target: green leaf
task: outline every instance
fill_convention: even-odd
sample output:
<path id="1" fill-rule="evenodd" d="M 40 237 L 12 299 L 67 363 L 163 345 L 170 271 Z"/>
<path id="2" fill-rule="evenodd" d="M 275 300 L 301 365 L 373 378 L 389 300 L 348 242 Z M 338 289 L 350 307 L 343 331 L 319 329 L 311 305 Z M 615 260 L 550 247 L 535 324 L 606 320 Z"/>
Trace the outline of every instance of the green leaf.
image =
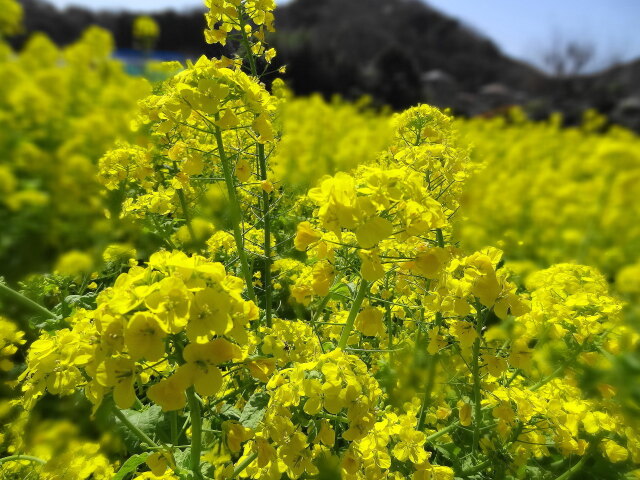
<path id="1" fill-rule="evenodd" d="M 239 422 L 245 427 L 255 429 L 258 425 L 264 416 L 270 397 L 266 392 L 255 392 L 249 399 L 239 418 Z"/>
<path id="2" fill-rule="evenodd" d="M 144 453 L 131 456 L 130 458 L 126 460 L 112 479 L 113 480 L 124 480 L 129 473 L 135 473 L 138 467 L 146 461 L 150 453 Z"/>
<path id="3" fill-rule="evenodd" d="M 223 417 L 231 418 L 232 419 L 237 420 L 240 418 L 241 412 L 236 408 L 229 404 L 225 403 L 221 407 L 219 411 L 219 414 Z"/>
<path id="4" fill-rule="evenodd" d="M 168 418 L 164 414 L 160 406 L 154 405 L 141 411 L 127 409 L 122 411 L 129 421 L 145 433 L 152 439 L 167 443 L 170 443 L 170 430 Z M 139 438 L 124 425 L 118 422 L 117 427 L 127 448 L 133 451 L 139 447 L 140 442 Z"/>
<path id="5" fill-rule="evenodd" d="M 190 466 L 189 462 L 190 462 L 191 448 L 187 448 L 184 450 L 175 450 L 173 456 L 174 454 L 174 459 L 177 467 L 184 469 L 188 469 Z"/>

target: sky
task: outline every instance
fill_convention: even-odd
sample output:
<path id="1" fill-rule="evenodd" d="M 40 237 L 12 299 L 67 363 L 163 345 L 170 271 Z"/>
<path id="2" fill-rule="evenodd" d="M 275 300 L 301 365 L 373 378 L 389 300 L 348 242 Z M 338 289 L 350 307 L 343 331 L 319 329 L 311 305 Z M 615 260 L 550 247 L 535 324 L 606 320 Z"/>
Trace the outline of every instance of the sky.
<path id="1" fill-rule="evenodd" d="M 640 57 L 640 0 L 424 0 L 430 5 L 463 21 L 494 41 L 502 51 L 513 57 L 540 64 L 544 52 L 560 41 L 564 42 L 578 40 L 596 45 L 596 57 L 591 69 L 596 68 L 614 60 L 627 60 Z M 201 0 L 47 0 L 56 5 L 62 7 L 73 4 L 96 9 L 126 9 L 138 11 L 152 11 L 165 8 L 183 9 L 202 5 Z"/>

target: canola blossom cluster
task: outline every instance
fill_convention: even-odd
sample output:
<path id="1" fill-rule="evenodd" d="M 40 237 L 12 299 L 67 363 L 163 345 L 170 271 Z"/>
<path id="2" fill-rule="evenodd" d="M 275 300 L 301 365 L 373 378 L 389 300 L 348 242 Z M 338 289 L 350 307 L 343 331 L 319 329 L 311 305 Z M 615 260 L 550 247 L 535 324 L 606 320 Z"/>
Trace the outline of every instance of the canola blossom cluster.
<path id="1" fill-rule="evenodd" d="M 78 42 L 61 50 L 42 34 L 33 35 L 19 54 L 14 54 L 0 41 L 0 153 L 0 222 L 3 226 L 3 236 L 0 245 L 0 261 L 3 266 L 3 275 L 15 279 L 42 268 L 50 269 L 52 260 L 69 251 L 95 249 L 94 256 L 111 241 L 128 236 L 126 226 L 106 219 L 103 212 L 109 202 L 100 193 L 100 185 L 96 180 L 96 163 L 116 139 L 134 137 L 129 127 L 138 100 L 150 93 L 150 86 L 146 80 L 127 75 L 122 65 L 111 58 L 114 43 L 111 35 L 103 29 L 93 27 L 86 31 Z M 2 27 L 2 16 L 7 13 L 4 0 L 0 7 L 0 32 Z"/>
<path id="2" fill-rule="evenodd" d="M 623 242 L 633 242 L 633 226 L 622 226 L 633 176 L 635 136 L 616 129 L 606 135 L 596 132 L 597 116 L 580 129 L 562 129 L 552 122 L 537 124 L 520 119 L 460 120 L 426 104 L 393 114 L 320 98 L 294 99 L 280 79 L 266 89 L 263 74 L 276 52 L 266 44 L 274 23 L 272 0 L 207 0 L 205 41 L 240 46 L 235 57 L 207 58 L 165 68 L 175 73 L 149 91 L 142 81 L 126 76 L 109 57 L 87 57 L 89 82 L 74 93 L 89 97 L 121 84 L 142 85 L 136 94 L 127 93 L 112 129 L 99 143 L 83 136 L 89 112 L 72 118 L 62 109 L 57 148 L 38 146 L 35 125 L 23 126 L 28 146 L 3 145 L 10 196 L 29 190 L 46 197 L 50 209 L 64 209 L 75 190 L 92 220 L 78 220 L 76 227 L 90 230 L 82 243 L 69 243 L 53 274 L 27 279 L 19 292 L 0 280 L 0 301 L 16 305 L 0 321 L 0 475 L 6 479 L 141 480 L 305 479 L 392 480 L 640 478 L 640 404 L 629 375 L 640 345 L 633 307 L 640 267 Z M 588 227 L 571 214 L 583 204 L 577 194 L 585 189 L 605 202 L 586 219 L 595 236 L 584 240 L 583 256 L 569 254 L 569 244 L 553 249 L 553 236 Z M 56 160 L 56 175 L 21 170 L 21 147 Z M 45 69 L 49 76 L 66 76 L 75 59 L 65 53 L 62 64 Z M 21 73 L 29 49 L 0 63 Z M 2 108 L 13 116 L 12 128 L 29 119 L 14 106 Z M 86 146 L 84 174 L 68 163 Z M 140 39 L 154 37 L 148 19 L 137 21 Z M 23 87 L 13 84 L 0 93 L 10 99 Z M 101 225 L 115 226 L 98 241 L 97 214 Z M 67 185 L 65 198 L 55 197 L 55 183 Z M 111 72 L 108 79 L 89 81 L 103 68 Z M 618 230 L 619 239 L 611 238 L 600 221 Z M 20 215 L 26 209 L 6 206 L 7 215 Z M 607 168 L 609 180 L 599 179 L 597 169 Z M 566 214 L 547 215 L 558 203 Z M 83 42 L 104 35 L 93 29 Z M 80 177 L 75 181 L 64 176 L 68 168 Z"/>
<path id="3" fill-rule="evenodd" d="M 457 219 L 457 230 L 461 241 L 473 248 L 489 244 L 500 245 L 514 262 L 521 262 L 520 268 L 545 267 L 557 262 L 570 261 L 595 266 L 612 279 L 623 267 L 638 262 L 640 249 L 640 231 L 631 219 L 639 215 L 637 199 L 640 191 L 640 143 L 635 135 L 619 127 L 610 128 L 605 134 L 601 130 L 604 119 L 592 112 L 586 115 L 581 127 L 561 128 L 561 117 L 556 116 L 545 122 L 530 122 L 518 111 L 512 111 L 508 118 L 474 119 L 459 122 L 461 131 L 473 146 L 473 161 L 479 165 L 478 171 L 468 183 L 464 195 L 463 207 Z M 490 214 L 493 221 L 485 222 L 483 218 Z"/>

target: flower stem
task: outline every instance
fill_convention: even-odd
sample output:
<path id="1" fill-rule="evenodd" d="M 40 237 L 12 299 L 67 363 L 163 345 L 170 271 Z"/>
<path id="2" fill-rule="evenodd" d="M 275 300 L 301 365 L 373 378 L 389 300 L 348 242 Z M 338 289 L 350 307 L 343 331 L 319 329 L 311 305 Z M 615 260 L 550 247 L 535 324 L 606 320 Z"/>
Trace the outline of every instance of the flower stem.
<path id="1" fill-rule="evenodd" d="M 258 454 L 254 452 L 249 455 L 249 456 L 236 466 L 230 478 L 232 479 L 235 478 L 242 472 L 257 458 Z"/>
<path id="2" fill-rule="evenodd" d="M 31 309 L 40 313 L 48 318 L 55 319 L 60 319 L 57 315 L 52 312 L 21 293 L 11 288 L 4 283 L 3 279 L 0 278 L 0 292 L 4 293 L 8 296 L 27 307 L 31 308 Z"/>
<path id="3" fill-rule="evenodd" d="M 481 389 L 480 372 L 479 373 L 480 363 L 480 352 L 481 336 L 484 325 L 484 314 L 481 309 L 480 305 L 477 306 L 476 338 L 473 345 L 472 362 L 473 387 L 474 405 L 474 424 L 472 449 L 473 453 L 477 450 L 482 426 Z"/>
<path id="4" fill-rule="evenodd" d="M 262 209 L 264 240 L 264 251 L 265 261 L 263 279 L 264 277 L 265 309 L 265 318 L 267 327 L 271 327 L 272 321 L 272 288 L 271 267 L 272 263 L 271 252 L 271 234 L 270 193 L 263 190 L 262 195 Z M 257 146 L 261 180 L 267 180 L 267 170 L 266 159 L 263 145 L 258 142 Z"/>
<path id="5" fill-rule="evenodd" d="M 429 436 L 427 436 L 426 441 L 428 442 L 432 442 L 442 436 L 448 433 L 453 430 L 459 426 L 459 421 L 455 420 L 449 425 Z"/>
<path id="6" fill-rule="evenodd" d="M 436 352 L 431 358 L 426 386 L 422 404 L 418 419 L 418 426 L 417 428 L 420 432 L 424 426 L 426 418 L 426 410 L 429 404 L 435 381 L 437 370 L 437 366 L 439 358 L 439 354 Z M 439 328 L 444 318 L 440 312 L 436 312 L 435 323 L 435 329 Z"/>
<path id="7" fill-rule="evenodd" d="M 34 463 L 38 463 L 42 465 L 46 464 L 46 461 L 37 457 L 26 455 L 16 454 L 18 455 L 13 455 L 2 458 L 0 458 L 0 465 L 8 462 L 17 461 L 29 461 Z"/>
<path id="8" fill-rule="evenodd" d="M 191 439 L 190 468 L 197 479 L 201 479 L 202 475 L 200 467 L 200 461 L 202 446 L 202 422 L 200 404 L 195 395 L 194 389 L 193 387 L 189 387 L 186 392 L 190 412 L 191 424 Z"/>
<path id="9" fill-rule="evenodd" d="M 578 472 L 582 469 L 590 457 L 591 455 L 591 451 L 587 451 L 577 463 L 559 476 L 554 480 L 568 480 L 574 476 Z"/>
<path id="10" fill-rule="evenodd" d="M 355 319 L 360 309 L 360 307 L 365 297 L 369 290 L 370 285 L 368 281 L 362 278 L 354 301 L 349 312 L 349 314 L 341 335 L 338 345 L 339 348 L 343 349 L 347 346 L 348 340 L 354 325 Z"/>
<path id="11" fill-rule="evenodd" d="M 196 239 L 192 224 L 191 219 L 186 200 L 186 198 L 182 189 L 177 189 L 177 193 L 183 213 L 184 217 L 189 233 L 191 237 L 191 240 L 194 244 L 196 241 Z"/>
<path id="12" fill-rule="evenodd" d="M 255 301 L 256 297 L 253 285 L 253 279 L 244 247 L 244 241 L 241 228 L 241 219 L 242 215 L 230 166 L 225 150 L 220 127 L 216 126 L 214 134 L 216 139 L 219 156 L 221 162 L 230 202 L 230 212 L 234 238 L 241 265 L 241 269 L 245 280 L 249 298 Z"/>

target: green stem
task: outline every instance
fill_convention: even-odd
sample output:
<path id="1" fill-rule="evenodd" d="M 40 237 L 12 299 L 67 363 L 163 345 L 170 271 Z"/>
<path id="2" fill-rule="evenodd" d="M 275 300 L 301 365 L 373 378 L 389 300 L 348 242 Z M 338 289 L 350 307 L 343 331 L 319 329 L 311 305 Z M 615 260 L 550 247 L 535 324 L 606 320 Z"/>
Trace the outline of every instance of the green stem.
<path id="1" fill-rule="evenodd" d="M 272 323 L 272 290 L 273 292 L 271 273 L 271 225 L 270 202 L 270 194 L 263 190 L 261 199 L 262 207 L 264 241 L 264 250 L 265 262 L 263 276 L 263 286 L 265 297 L 265 322 L 267 327 L 271 327 Z M 258 78 L 256 63 L 247 34 L 244 29 L 245 24 L 243 8 L 239 6 L 238 10 L 242 40 L 250 66 L 252 76 Z M 260 179 L 264 181 L 267 180 L 268 173 L 264 148 L 263 144 L 256 142 Z"/>
<path id="2" fill-rule="evenodd" d="M 232 479 L 235 478 L 243 471 L 257 458 L 258 454 L 259 453 L 253 452 L 244 460 L 236 466 L 230 478 Z"/>
<path id="3" fill-rule="evenodd" d="M 482 427 L 481 389 L 480 368 L 480 363 L 479 359 L 482 329 L 484 325 L 484 315 L 479 304 L 477 310 L 477 315 L 476 330 L 477 336 L 473 344 L 472 363 L 472 372 L 474 384 L 473 386 L 474 404 L 474 426 L 473 435 L 472 452 L 475 452 L 478 446 L 480 435 L 480 431 Z"/>
<path id="4" fill-rule="evenodd" d="M 171 443 L 174 445 L 176 444 L 178 440 L 177 417 L 177 411 L 171 411 L 173 412 L 169 412 L 170 426 Z"/>
<path id="5" fill-rule="evenodd" d="M 362 278 L 355 298 L 350 310 L 337 347 L 343 349 L 347 346 L 348 340 L 354 325 L 355 319 L 360 309 L 360 307 L 365 297 L 369 290 L 369 282 L 363 278 Z"/>
<path id="6" fill-rule="evenodd" d="M 187 227 L 193 243 L 195 243 L 196 239 L 191 220 L 186 200 L 184 193 L 182 189 L 177 189 L 177 193 L 183 213 Z"/>
<path id="7" fill-rule="evenodd" d="M 262 195 L 262 210 L 264 238 L 264 254 L 265 258 L 264 275 L 265 311 L 266 326 L 271 328 L 272 320 L 272 286 L 271 267 L 272 263 L 271 252 L 271 232 L 270 193 L 263 190 Z M 266 159 L 264 149 L 264 145 L 257 143 L 258 156 L 260 168 L 260 175 L 262 180 L 267 180 L 267 170 Z"/>
<path id="8" fill-rule="evenodd" d="M 0 279 L 0 292 L 4 293 L 9 297 L 29 308 L 42 314 L 48 318 L 55 319 L 60 319 L 57 315 L 19 292 L 13 289 L 6 285 L 2 279 Z"/>
<path id="9" fill-rule="evenodd" d="M 26 455 L 16 454 L 18 455 L 13 455 L 2 458 L 0 458 L 0 465 L 8 462 L 15 461 L 29 461 L 34 463 L 38 463 L 42 465 L 46 464 L 46 461 L 37 457 Z"/>
<path id="10" fill-rule="evenodd" d="M 446 427 L 438 431 L 431 435 L 426 437 L 426 441 L 428 442 L 432 442 L 442 436 L 448 433 L 453 430 L 459 426 L 459 421 L 457 420 L 452 423 Z"/>
<path id="11" fill-rule="evenodd" d="M 202 475 L 200 465 L 200 461 L 202 446 L 202 423 L 200 403 L 196 397 L 193 387 L 189 387 L 186 391 L 191 420 L 191 444 L 190 467 L 196 478 L 201 479 Z"/>
<path id="12" fill-rule="evenodd" d="M 152 440 L 148 435 L 141 430 L 129 420 L 115 404 L 113 404 L 113 411 L 116 417 L 136 436 L 144 443 L 152 447 L 159 447 L 159 445 Z"/>
<path id="13" fill-rule="evenodd" d="M 536 391 L 547 383 L 555 378 L 559 375 L 569 366 L 575 361 L 582 352 L 582 348 L 578 348 L 577 351 L 562 364 L 558 367 L 550 374 L 543 378 L 531 387 L 530 388 L 531 391 Z"/>
<path id="14" fill-rule="evenodd" d="M 485 460 L 479 464 L 469 468 L 462 471 L 460 475 L 463 477 L 466 477 L 480 472 L 485 471 L 488 466 L 492 464 L 490 460 Z"/>
<path id="15" fill-rule="evenodd" d="M 432 356 L 429 368 L 428 377 L 422 404 L 418 419 L 418 430 L 421 431 L 424 427 L 426 419 L 426 411 L 428 407 L 435 382 L 435 379 L 437 371 L 437 365 L 439 357 L 438 353 L 436 353 Z M 435 324 L 437 329 L 441 325 L 443 318 L 441 313 L 437 311 Z"/>
<path id="16" fill-rule="evenodd" d="M 559 476 L 554 480 L 568 480 L 583 468 L 590 457 L 592 451 L 587 451 L 577 463 Z"/>
<path id="17" fill-rule="evenodd" d="M 244 277 L 248 293 L 250 299 L 256 301 L 256 296 L 253 285 L 253 279 L 244 247 L 244 242 L 241 227 L 241 221 L 242 215 L 229 162 L 225 152 L 221 129 L 216 125 L 214 135 L 215 135 L 217 146 L 229 197 L 230 205 L 230 213 L 232 222 L 233 234 L 241 265 L 241 269 Z"/>
<path id="18" fill-rule="evenodd" d="M 240 24 L 240 30 L 242 39 L 242 43 L 246 51 L 246 54 L 250 65 L 250 69 L 252 76 L 257 77 L 257 67 L 253 52 L 246 32 L 244 28 L 246 24 L 244 18 L 244 7 L 238 6 L 238 16 Z"/>
<path id="19" fill-rule="evenodd" d="M 389 357 L 389 362 L 391 363 L 393 359 L 393 320 L 391 311 L 391 307 L 389 303 L 385 303 L 385 314 L 387 326 L 388 343 Z"/>

